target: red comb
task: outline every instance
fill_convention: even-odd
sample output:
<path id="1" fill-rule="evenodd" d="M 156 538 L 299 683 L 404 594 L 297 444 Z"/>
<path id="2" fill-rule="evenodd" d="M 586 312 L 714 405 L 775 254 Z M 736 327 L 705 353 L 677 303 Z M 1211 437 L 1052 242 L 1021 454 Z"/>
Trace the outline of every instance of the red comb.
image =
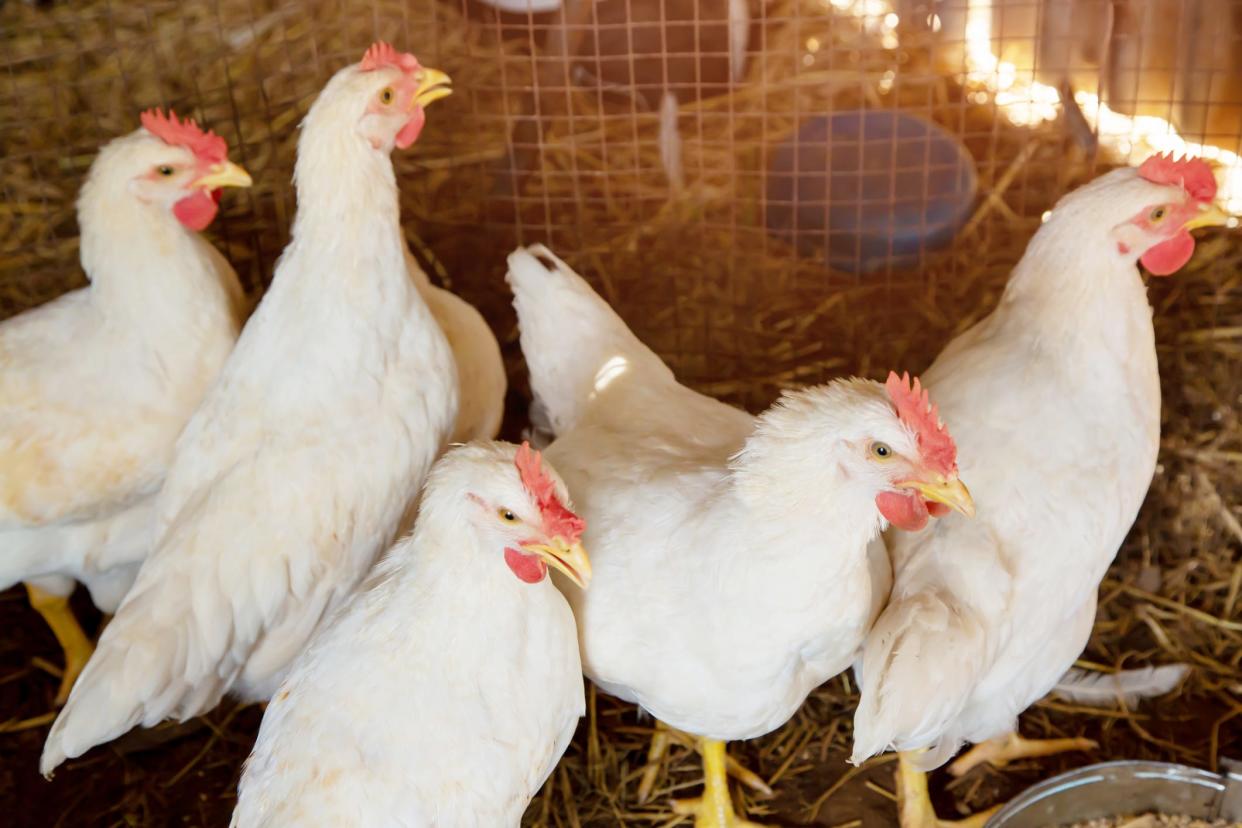
<path id="1" fill-rule="evenodd" d="M 1175 159 L 1171 154 L 1160 154 L 1149 157 L 1138 169 L 1139 175 L 1150 182 L 1158 184 L 1180 186 L 1195 200 L 1205 202 L 1211 201 L 1216 196 L 1217 184 L 1211 169 L 1203 160 L 1196 158 Z"/>
<path id="2" fill-rule="evenodd" d="M 205 131 L 192 119 L 179 120 L 176 114 L 171 109 L 166 117 L 158 107 L 143 112 L 140 117 L 141 124 L 146 130 L 166 143 L 173 146 L 183 146 L 190 150 L 202 164 L 215 164 L 223 162 L 227 159 L 227 142 L 212 131 Z"/>
<path id="3" fill-rule="evenodd" d="M 914 378 L 912 386 L 908 372 L 899 377 L 895 372 L 890 372 L 885 387 L 896 408 L 900 420 L 915 432 L 920 453 L 924 461 L 937 471 L 947 476 L 956 473 L 956 446 L 947 429 L 939 419 L 936 405 L 931 403 L 928 391 L 922 387 L 918 378 Z"/>
<path id="4" fill-rule="evenodd" d="M 399 53 L 393 46 L 383 41 L 377 41 L 368 48 L 361 61 L 359 67 L 361 71 L 371 71 L 388 66 L 398 69 L 404 73 L 412 72 L 421 68 L 419 62 L 411 53 Z"/>
<path id="5" fill-rule="evenodd" d="M 524 486 L 536 499 L 543 520 L 545 531 L 552 535 L 561 537 L 570 543 L 576 543 L 585 529 L 585 522 L 562 504 L 556 493 L 555 481 L 542 469 L 540 453 L 531 449 L 528 442 L 524 442 L 517 450 L 514 462 Z"/>

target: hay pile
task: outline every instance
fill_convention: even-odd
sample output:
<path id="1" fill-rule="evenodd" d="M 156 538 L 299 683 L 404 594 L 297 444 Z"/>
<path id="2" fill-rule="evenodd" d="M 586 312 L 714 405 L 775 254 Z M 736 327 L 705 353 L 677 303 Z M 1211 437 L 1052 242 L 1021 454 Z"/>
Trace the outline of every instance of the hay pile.
<path id="1" fill-rule="evenodd" d="M 520 180 L 507 176 L 509 136 L 530 107 L 539 35 L 510 37 L 493 17 L 434 0 L 149 0 L 134 4 L 95 0 L 38 7 L 7 0 L 0 19 L 0 318 L 82 284 L 76 265 L 75 193 L 99 143 L 133 128 L 139 109 L 160 103 L 197 116 L 224 136 L 256 181 L 251 191 L 227 193 L 213 236 L 252 290 L 260 291 L 285 241 L 293 206 L 290 181 L 297 124 L 324 79 L 381 35 L 453 75 L 457 93 L 436 107 L 415 151 L 398 156 L 407 226 L 425 263 L 483 311 L 501 335 L 519 393 L 523 371 L 501 272 L 504 253 L 519 239 L 548 241 L 594 281 L 632 327 L 696 388 L 754 409 L 766 405 L 783 388 L 846 373 L 880 376 L 891 366 L 922 370 L 946 340 L 988 312 L 1044 209 L 1099 169 L 1059 124 L 1017 130 L 934 70 L 932 48 L 909 36 L 901 49 L 886 49 L 861 25 L 835 17 L 821 0 L 773 0 L 752 28 L 747 76 L 732 94 L 682 104 L 679 121 L 687 186 L 673 197 L 659 161 L 658 114 L 577 85 L 543 116 L 537 166 Z M 1214 767 L 1219 756 L 1242 756 L 1242 423 L 1242 243 L 1234 232 L 1204 238 L 1191 265 L 1172 279 L 1152 281 L 1166 414 L 1161 465 L 1143 512 L 1101 592 L 1099 621 L 1084 663 L 1103 668 L 1181 661 L 1195 668 L 1177 694 L 1134 711 L 1091 711 L 1048 699 L 1023 717 L 1025 735 L 1086 735 L 1101 742 L 1098 758 L 1152 757 Z M 768 151 L 809 115 L 856 107 L 898 107 L 932 118 L 963 139 L 978 163 L 983 199 L 953 249 L 929 258 L 920 270 L 849 276 L 797 257 L 763 231 L 763 171 Z M 30 825 L 226 824 L 237 768 L 249 749 L 259 712 L 227 705 L 185 728 L 164 728 L 92 754 L 45 786 L 34 774 L 44 728 L 19 724 L 46 712 L 56 685 L 33 653 L 55 664 L 59 654 L 19 591 L 0 595 L 0 715 L 13 718 L 0 738 L 0 800 Z M 807 820 L 840 828 L 892 824 L 890 766 L 883 757 L 857 773 L 845 766 L 855 694 L 843 676 L 816 692 L 789 726 L 733 751 L 776 787 L 775 800 L 746 799 L 749 814 L 792 825 Z M 638 808 L 632 798 L 650 726 L 626 706 L 592 693 L 589 720 L 527 819 L 548 826 L 673 825 L 666 796 L 697 784 L 697 764 L 688 750 L 675 748 L 656 803 Z M 932 780 L 943 815 L 997 803 L 1030 783 L 1089 758 L 1068 755 L 998 771 L 982 767 L 946 788 L 947 777 Z M 525 411 L 519 398 L 506 432 L 514 437 Z"/>
<path id="2" fill-rule="evenodd" d="M 447 203 L 440 215 L 467 224 L 476 214 L 454 214 L 447 172 L 482 152 L 496 151 L 498 132 L 478 127 L 488 113 L 471 90 L 500 88 L 499 72 L 508 71 L 509 83 L 521 84 L 517 68 L 471 59 L 488 35 L 465 23 L 452 9 L 428 3 L 247 0 L 189 3 L 165 0 L 123 5 L 104 1 L 35 8 L 12 1 L 0 12 L 0 64 L 5 70 L 0 102 L 3 149 L 0 172 L 4 206 L 0 213 L 0 312 L 8 313 L 77 283 L 67 273 L 75 264 L 73 199 L 99 144 L 136 127 L 141 108 L 168 104 L 197 117 L 228 140 L 232 155 L 254 173 L 255 185 L 246 195 L 229 199 L 217 228 L 223 248 L 253 290 L 261 288 L 285 242 L 293 206 L 291 178 L 298 124 L 323 82 L 339 67 L 355 60 L 378 33 L 419 53 L 427 63 L 449 69 L 463 92 L 441 108 L 444 118 L 461 124 L 461 133 L 428 135 L 412 157 L 404 158 L 408 200 L 426 211 Z M 503 99 L 492 103 L 503 112 Z"/>

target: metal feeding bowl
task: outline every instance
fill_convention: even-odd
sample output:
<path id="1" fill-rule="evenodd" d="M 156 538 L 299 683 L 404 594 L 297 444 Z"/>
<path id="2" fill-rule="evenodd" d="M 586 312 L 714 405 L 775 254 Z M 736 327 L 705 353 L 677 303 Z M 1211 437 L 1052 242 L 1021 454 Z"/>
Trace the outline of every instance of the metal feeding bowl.
<path id="1" fill-rule="evenodd" d="M 829 266 L 839 270 L 867 272 L 886 267 L 915 266 L 923 253 L 946 246 L 967 220 L 973 208 L 977 183 L 974 161 L 958 139 L 930 120 L 894 110 L 855 110 L 812 118 L 774 151 L 769 163 L 765 222 L 770 233 L 793 244 L 802 255 L 823 255 Z"/>
<path id="2" fill-rule="evenodd" d="M 1145 761 L 1115 761 L 1084 767 L 1052 778 L 1029 789 L 1008 803 L 987 822 L 985 828 L 1054 828 L 1094 819 L 1149 812 L 1188 816 L 1206 820 L 1242 821 L 1242 764 L 1223 762 L 1224 773 L 1215 773 L 1179 764 Z"/>

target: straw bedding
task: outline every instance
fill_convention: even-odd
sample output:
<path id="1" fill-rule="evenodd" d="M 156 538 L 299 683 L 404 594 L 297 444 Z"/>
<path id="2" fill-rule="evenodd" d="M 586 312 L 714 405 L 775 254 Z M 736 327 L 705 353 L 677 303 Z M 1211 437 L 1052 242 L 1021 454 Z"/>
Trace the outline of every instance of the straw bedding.
<path id="1" fill-rule="evenodd" d="M 775 0 L 752 26 L 747 75 L 732 93 L 682 104 L 678 117 L 687 184 L 673 196 L 660 165 L 658 116 L 636 96 L 567 83 L 564 63 L 536 61 L 537 40 L 510 20 L 432 0 L 229 0 L 55 3 L 42 7 L 12 0 L 0 7 L 0 318 L 84 284 L 76 265 L 75 193 L 99 143 L 133 128 L 140 108 L 163 103 L 195 115 L 222 134 L 256 180 L 251 191 L 226 193 L 224 214 L 210 233 L 257 295 L 285 241 L 293 206 L 290 178 L 297 124 L 322 82 L 380 34 L 453 76 L 458 93 L 435 108 L 416 150 L 398 157 L 407 229 L 432 273 L 481 308 L 502 339 L 515 387 L 505 435 L 515 437 L 525 413 L 523 369 L 502 275 L 503 255 L 517 241 L 548 241 L 594 282 L 638 333 L 692 386 L 756 411 L 784 388 L 847 373 L 881 376 L 890 366 L 921 370 L 948 339 L 988 312 L 1041 216 L 1059 195 L 1102 169 L 1059 122 L 1018 130 L 931 67 L 933 46 L 910 37 L 899 50 L 879 48 L 873 32 L 835 17 L 817 0 Z M 1134 711 L 1082 709 L 1049 698 L 1023 716 L 1025 735 L 1086 735 L 1101 743 L 1096 756 L 1068 755 L 932 781 L 942 815 L 986 807 L 1055 772 L 1092 759 L 1146 757 L 1214 767 L 1221 756 L 1242 756 L 1242 423 L 1242 240 L 1222 231 L 1202 239 L 1192 263 L 1173 279 L 1151 281 L 1165 402 L 1163 451 L 1147 504 L 1101 590 L 1099 617 L 1083 666 L 1103 668 L 1185 661 L 1194 669 L 1177 692 Z M 982 199 L 975 215 L 949 251 L 928 256 L 920 269 L 857 276 L 830 272 L 768 237 L 761 224 L 765 153 L 809 115 L 847 108 L 903 108 L 930 117 L 961 137 L 978 164 Z M 16 589 L 0 596 L 1 802 L 16 825 L 225 825 L 235 780 L 262 714 L 228 703 L 200 720 L 133 735 L 66 768 L 49 784 L 36 771 L 59 652 Z M 775 799 L 744 798 L 750 816 L 782 824 L 880 826 L 893 824 L 891 762 L 884 756 L 855 771 L 845 765 L 855 693 L 847 676 L 819 689 L 786 728 L 732 750 L 774 785 Z M 560 768 L 529 810 L 528 824 L 552 826 L 673 825 L 667 795 L 694 789 L 698 767 L 691 751 L 675 747 L 656 802 L 641 808 L 632 799 L 651 724 L 628 707 L 591 692 L 588 717 Z M 539 143 L 511 157 L 508 138 L 531 134 L 532 82 L 541 81 Z"/>

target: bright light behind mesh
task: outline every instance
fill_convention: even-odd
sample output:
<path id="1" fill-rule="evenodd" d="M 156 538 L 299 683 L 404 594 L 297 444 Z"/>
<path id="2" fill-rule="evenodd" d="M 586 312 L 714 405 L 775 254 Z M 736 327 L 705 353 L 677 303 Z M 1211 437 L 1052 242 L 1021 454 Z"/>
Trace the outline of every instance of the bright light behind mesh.
<path id="1" fill-rule="evenodd" d="M 1112 110 L 1091 93 L 1078 91 L 1074 97 L 1087 120 L 1096 130 L 1102 144 L 1127 162 L 1138 163 L 1153 153 L 1162 152 L 1202 157 L 1218 164 L 1219 199 L 1230 213 L 1242 213 L 1242 156 L 1219 147 L 1191 142 L 1181 137 L 1170 122 L 1155 116 L 1128 116 Z M 1020 72 L 1013 63 L 1000 60 L 992 50 L 992 0 L 969 0 L 965 29 L 966 43 L 967 83 L 978 93 L 990 96 L 1009 121 L 1019 126 L 1032 126 L 1056 118 L 1062 105 L 1057 89 L 1035 80 L 1031 73 Z M 883 36 L 892 34 L 898 21 L 891 4 L 885 0 L 825 0 L 833 9 L 860 19 L 865 29 Z"/>

